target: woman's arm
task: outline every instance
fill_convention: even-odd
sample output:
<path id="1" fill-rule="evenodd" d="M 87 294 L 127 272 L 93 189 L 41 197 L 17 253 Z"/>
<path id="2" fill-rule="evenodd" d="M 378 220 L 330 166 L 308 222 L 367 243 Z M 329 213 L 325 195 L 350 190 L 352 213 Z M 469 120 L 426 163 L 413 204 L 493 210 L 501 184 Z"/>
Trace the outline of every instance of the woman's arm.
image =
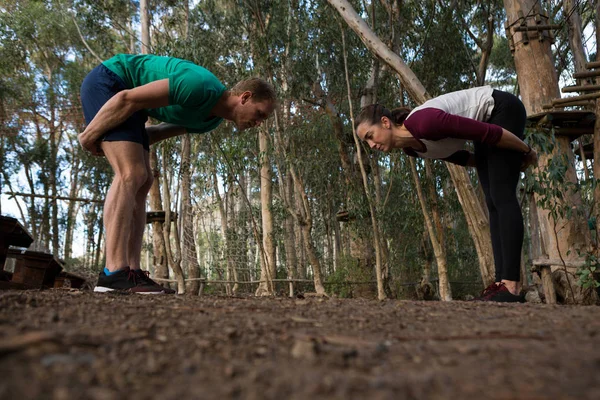
<path id="1" fill-rule="evenodd" d="M 187 133 L 186 128 L 177 125 L 166 123 L 161 123 L 157 125 L 146 126 L 146 131 L 149 137 L 149 144 L 151 145 L 163 140 L 173 137 L 181 135 Z"/>
<path id="2" fill-rule="evenodd" d="M 475 161 L 474 154 L 466 150 L 460 150 L 447 157 L 441 160 L 462 166 L 475 167 Z"/>
<path id="3" fill-rule="evenodd" d="M 495 146 L 501 148 L 512 150 L 523 153 L 524 155 L 523 164 L 522 162 L 521 170 L 524 170 L 531 165 L 537 165 L 538 158 L 537 153 L 533 148 L 524 142 L 515 135 L 506 129 L 502 129 L 502 135 L 498 141 Z"/>
<path id="4" fill-rule="evenodd" d="M 438 140 L 446 138 L 457 138 L 476 141 L 492 146 L 513 150 L 525 154 L 523 169 L 537 162 L 537 153 L 528 145 L 511 132 L 497 125 L 479 121 L 472 119 L 451 114 L 439 109 L 433 108 L 425 108 L 414 113 L 404 124 L 414 137 L 418 139 Z"/>
<path id="5" fill-rule="evenodd" d="M 133 89 L 120 91 L 105 103 L 84 131 L 78 137 L 81 144 L 85 149 L 96 155 L 101 155 L 102 153 L 96 142 L 109 130 L 115 128 L 136 112 L 142 109 L 163 107 L 169 105 L 169 79 L 162 79 L 164 80 L 155 81 Z"/>

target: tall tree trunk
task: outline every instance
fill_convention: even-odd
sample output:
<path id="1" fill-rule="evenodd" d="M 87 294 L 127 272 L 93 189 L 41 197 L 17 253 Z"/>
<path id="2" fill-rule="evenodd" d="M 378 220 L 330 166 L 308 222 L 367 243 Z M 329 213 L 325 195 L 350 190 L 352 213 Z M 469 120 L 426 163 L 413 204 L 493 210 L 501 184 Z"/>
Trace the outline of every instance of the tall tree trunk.
<path id="1" fill-rule="evenodd" d="M 444 249 L 442 243 L 439 242 L 435 227 L 429 215 L 426 202 L 420 182 L 415 163 L 414 158 L 410 157 L 409 159 L 411 168 L 411 171 L 417 192 L 422 211 L 425 221 L 436 260 L 438 270 L 440 299 L 443 301 L 451 301 L 452 299 L 451 288 L 449 283 L 447 267 L 447 262 Z"/>
<path id="2" fill-rule="evenodd" d="M 172 269 L 177 283 L 177 290 L 178 294 L 185 294 L 185 281 L 181 265 L 181 245 L 177 228 L 177 223 L 173 224 L 172 221 L 171 210 L 172 204 L 170 195 L 171 181 L 169 174 L 166 173 L 162 175 L 163 196 L 166 207 L 165 214 L 165 221 L 163 225 L 163 232 L 165 241 L 167 258 Z M 165 164 L 167 159 L 164 145 L 162 148 L 162 155 L 163 167 Z M 175 251 L 173 248 L 171 238 L 171 229 L 172 225 L 175 229 L 174 238 L 173 243 L 175 247 Z"/>
<path id="3" fill-rule="evenodd" d="M 163 224 L 160 222 L 152 222 L 153 244 L 153 264 L 155 267 L 155 274 L 157 278 L 164 279 L 169 279 L 169 274 L 168 261 L 166 245 L 163 229 Z M 160 170 L 156 148 L 151 148 L 149 153 L 151 169 L 153 169 L 154 181 L 149 193 L 151 211 L 163 211 L 163 207 L 160 189 Z M 150 17 L 148 7 L 148 0 L 140 0 L 141 41 L 141 54 L 150 54 Z"/>
<path id="4" fill-rule="evenodd" d="M 260 283 L 255 294 L 259 296 L 274 295 L 274 286 L 272 281 L 275 277 L 276 272 L 275 259 L 275 244 L 273 238 L 272 192 L 272 173 L 270 164 L 269 149 L 269 133 L 267 127 L 264 126 L 259 129 L 259 141 L 260 167 L 260 188 L 261 208 L 262 230 L 262 246 L 263 250 L 260 257 L 261 263 L 261 270 Z"/>
<path id="5" fill-rule="evenodd" d="M 383 273 L 380 240 L 380 231 L 376 216 L 376 211 L 371 197 L 369 193 L 368 181 L 362 158 L 361 146 L 354 131 L 354 121 L 352 99 L 350 87 L 350 81 L 347 62 L 347 54 L 345 42 L 345 35 L 343 26 L 340 23 L 342 38 L 344 65 L 350 113 L 350 117 L 353 131 L 353 136 L 362 178 L 364 190 L 364 194 L 368 203 L 372 229 L 375 252 L 375 267 L 377 286 L 377 295 L 379 300 L 384 300 L 386 296 L 383 283 L 384 279 Z"/>
<path id="6" fill-rule="evenodd" d="M 166 254 L 166 246 L 163 231 L 163 223 L 156 221 L 152 223 L 153 258 L 153 263 L 155 270 L 155 277 L 162 279 L 168 279 L 169 275 L 168 262 Z M 156 148 L 150 148 L 150 163 L 154 177 L 154 181 L 149 192 L 150 202 L 150 209 L 153 211 L 163 211 L 162 198 L 160 191 L 160 167 L 158 163 L 157 151 Z"/>
<path id="7" fill-rule="evenodd" d="M 232 268 L 231 251 L 231 237 L 228 213 L 229 209 L 228 205 L 229 199 L 228 191 L 225 191 L 224 196 L 225 200 L 224 201 L 219 192 L 219 186 L 216 169 L 216 164 L 211 164 L 211 172 L 214 192 L 219 211 L 220 217 L 222 237 L 224 238 L 223 257 L 226 261 L 226 274 L 227 280 L 231 280 L 232 276 L 231 266 Z M 229 295 L 233 294 L 231 288 L 231 283 L 225 284 L 226 292 Z"/>
<path id="8" fill-rule="evenodd" d="M 148 0 L 140 0 L 140 12 L 141 34 L 141 54 L 150 54 L 151 43 L 150 34 L 150 17 Z"/>
<path id="9" fill-rule="evenodd" d="M 515 45 L 514 56 L 521 96 L 528 114 L 534 114 L 543 110 L 542 106 L 551 102 L 551 100 L 560 97 L 557 75 L 551 49 L 551 42 L 546 38 L 539 38 L 537 31 L 528 31 L 529 39 L 527 43 L 523 42 L 524 32 L 514 32 L 511 27 L 511 34 Z M 540 207 L 538 210 L 542 235 L 542 240 L 546 247 L 546 254 L 552 259 L 558 259 L 573 260 L 578 258 L 578 251 L 587 252 L 590 241 L 590 236 L 587 224 L 583 217 L 576 212 L 572 213 L 570 220 L 557 216 L 556 220 L 551 216 L 551 211 Z M 551 154 L 540 154 L 538 170 L 543 170 L 547 168 L 549 162 L 552 158 L 559 159 L 566 155 L 568 159 L 567 171 L 564 176 L 564 182 L 560 183 L 565 189 L 562 200 L 556 199 L 555 206 L 582 210 L 582 203 L 580 195 L 571 189 L 577 185 L 577 179 L 573 163 L 573 154 L 570 148 L 569 138 L 564 136 L 556 136 L 556 145 Z M 531 16 L 541 12 L 539 4 L 534 0 L 504 0 L 508 23 L 511 24 L 519 18 L 520 13 L 526 16 L 528 11 L 532 10 Z M 527 25 L 535 25 L 535 21 L 533 17 L 527 19 Z M 540 196 L 536 194 L 536 200 L 540 201 Z"/>
<path id="10" fill-rule="evenodd" d="M 577 8 L 579 1 L 577 0 L 564 0 L 563 7 L 563 12 L 569 17 L 567 20 L 569 45 L 573 56 L 573 61 L 575 68 L 575 72 L 580 72 L 584 70 L 587 59 L 582 39 L 582 32 L 583 34 L 581 18 Z M 600 17 L 596 16 L 596 20 Z"/>
<path id="11" fill-rule="evenodd" d="M 348 1 L 344 0 L 327 0 L 331 5 L 335 7 L 343 18 L 361 39 L 368 49 L 397 73 L 403 85 L 413 100 L 419 104 L 431 98 L 417 77 L 398 55 L 388 48 L 356 13 Z M 457 186 L 457 182 L 469 182 L 469 178 L 464 168 L 446 163 L 462 205 L 466 216 L 469 227 L 484 224 L 488 229 L 469 229 L 477 251 L 480 263 L 484 263 L 486 270 L 490 264 L 488 261 L 492 252 L 489 231 L 489 221 L 486 214 L 475 208 L 466 209 L 464 204 L 473 204 L 479 201 L 475 192 L 470 185 L 466 186 Z M 474 236 L 484 234 L 487 230 L 487 237 Z"/>
<path id="12" fill-rule="evenodd" d="M 285 230 L 284 235 L 284 245 L 286 257 L 286 267 L 288 274 L 288 279 L 296 279 L 298 264 L 295 244 L 296 240 L 295 235 L 294 218 L 289 213 L 285 216 L 284 225 Z M 292 178 L 289 174 L 285 176 L 285 182 L 284 189 L 289 203 L 293 205 L 294 191 Z M 294 290 L 294 283 L 290 281 L 289 288 L 289 296 L 293 298 Z"/>
<path id="13" fill-rule="evenodd" d="M 64 258 L 68 261 L 72 258 L 73 233 L 79 208 L 76 201 L 72 200 L 69 200 L 67 210 L 67 217 L 64 244 Z M 71 181 L 69 193 L 69 197 L 72 198 L 78 197 L 79 189 L 79 179 L 80 159 L 76 156 L 76 152 L 73 148 L 71 154 L 72 158 Z"/>
<path id="14" fill-rule="evenodd" d="M 479 261 L 480 272 L 484 286 L 491 284 L 495 279 L 495 271 L 489 224 L 489 219 L 487 214 L 487 210 L 478 197 L 469 177 L 464 168 L 449 163 L 445 163 L 448 169 L 456 191 L 458 199 L 463 209 L 468 229 L 473 240 Z"/>
<path id="15" fill-rule="evenodd" d="M 295 168 L 292 164 L 290 168 L 296 192 L 298 196 L 301 207 L 300 212 L 293 215 L 297 215 L 297 221 L 302 233 L 306 252 L 313 270 L 313 279 L 316 293 L 322 295 L 326 294 L 323 283 L 321 263 L 317 255 L 317 252 L 311 234 L 312 233 L 313 221 L 308 197 L 305 191 L 305 186 L 301 177 L 295 172 Z"/>
<path id="16" fill-rule="evenodd" d="M 594 156 L 593 173 L 596 180 L 600 177 L 600 100 L 596 100 L 596 104 L 595 108 L 596 118 L 594 130 L 594 137 L 593 141 L 594 151 Z M 596 257 L 600 257 L 600 245 L 599 241 L 600 231 L 600 185 L 596 184 L 594 187 L 594 215 L 596 219 Z M 596 61 L 600 61 L 600 1 L 596 1 Z M 596 78 L 596 83 L 600 84 L 600 78 Z"/>
<path id="17" fill-rule="evenodd" d="M 184 134 L 181 140 L 182 144 L 181 165 L 181 198 L 182 244 L 182 249 L 181 256 L 184 268 L 188 270 L 188 276 L 190 279 L 187 283 L 186 291 L 194 295 L 198 294 L 201 283 L 197 280 L 200 276 L 200 267 L 197 260 L 197 255 L 193 222 L 193 209 L 191 199 L 191 168 L 190 164 L 191 152 L 191 134 Z"/>

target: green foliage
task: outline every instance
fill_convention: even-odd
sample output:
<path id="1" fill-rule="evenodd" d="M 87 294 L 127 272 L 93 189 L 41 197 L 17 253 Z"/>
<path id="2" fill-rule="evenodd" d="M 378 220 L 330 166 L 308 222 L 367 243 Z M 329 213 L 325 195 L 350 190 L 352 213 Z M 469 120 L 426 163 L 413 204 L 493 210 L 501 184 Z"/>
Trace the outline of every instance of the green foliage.
<path id="1" fill-rule="evenodd" d="M 361 268 L 356 259 L 352 257 L 345 256 L 339 259 L 337 268 L 332 274 L 328 276 L 326 280 L 328 292 L 342 298 L 352 298 L 354 294 L 357 285 L 369 285 L 369 281 L 373 279 L 373 275 Z"/>
<path id="2" fill-rule="evenodd" d="M 600 283 L 598 277 L 599 272 L 598 269 L 599 261 L 598 257 L 590 253 L 584 254 L 585 258 L 585 266 L 579 267 L 576 273 L 578 277 L 578 283 L 581 287 L 585 289 L 590 288 L 596 288 L 600 287 Z"/>
<path id="3" fill-rule="evenodd" d="M 291 165 L 301 178 L 312 216 L 312 238 L 326 273 L 332 269 L 332 251 L 324 245 L 337 229 L 342 237 L 337 269 L 325 277 L 332 292 L 346 298 L 354 295 L 357 287 L 343 282 L 372 280 L 373 271 L 361 269 L 348 250 L 348 242 L 356 238 L 372 242 L 371 219 L 361 180 L 348 177 L 359 172 L 356 162 L 345 172 L 340 161 L 340 150 L 355 156 L 341 37 L 345 37 L 353 111 L 356 115 L 374 61 L 370 52 L 327 2 L 310 0 L 240 2 L 236 0 L 210 0 L 191 2 L 187 33 L 185 8 L 177 0 L 151 1 L 153 53 L 189 59 L 211 70 L 228 87 L 247 77 L 260 75 L 272 81 L 279 92 L 278 128 L 269 120 L 270 149 L 259 155 L 256 130 L 241 134 L 228 122 L 209 134 L 192 136 L 191 176 L 197 250 L 208 279 L 223 276 L 228 256 L 237 259 L 245 278 L 256 277 L 260 270 L 255 252 L 261 239 L 260 163 L 268 155 L 272 167 L 274 241 L 279 244 L 278 259 L 283 260 L 284 221 L 290 215 L 282 200 L 282 184 L 291 174 Z M 120 52 L 139 53 L 139 3 L 126 0 L 73 0 L 29 1 L 6 0 L 0 15 L 0 107 L 2 132 L 11 132 L 0 141 L 4 175 L 20 190 L 48 193 L 53 177 L 61 194 L 67 192 L 76 177 L 80 197 L 103 199 L 113 176 L 106 160 L 81 152 L 76 135 L 84 129 L 78 95 L 82 79 L 99 61 L 88 49 L 88 45 L 102 60 Z M 432 95 L 473 86 L 481 52 L 467 30 L 482 40 L 490 14 L 496 23 L 487 81 L 497 86 L 514 85 L 516 79 L 513 61 L 500 22 L 505 18 L 501 2 L 450 1 L 351 2 L 386 43 L 390 43 L 422 81 Z M 424 261 L 423 242 L 424 222 L 406 156 L 376 154 L 365 148 L 364 156 L 369 165 L 368 184 L 371 195 L 378 189 L 381 200 L 376 206 L 376 217 L 389 250 L 389 271 L 395 281 L 412 282 L 420 280 Z M 417 164 L 424 185 L 432 185 L 443 220 L 449 269 L 454 280 L 472 280 L 478 275 L 478 262 L 462 211 L 444 164 L 433 163 L 433 182 L 426 179 L 423 164 Z M 172 210 L 179 207 L 178 189 L 182 170 L 180 139 L 170 139 L 159 146 L 159 173 L 172 177 Z M 395 74 L 384 68 L 378 76 L 375 100 L 391 107 L 411 103 Z M 546 194 L 547 205 L 562 195 L 560 188 L 546 185 L 565 173 L 558 158 L 544 176 L 530 182 L 533 188 Z M 82 203 L 78 220 L 92 242 L 98 243 L 100 210 L 96 204 Z M 333 134 L 332 120 L 325 112 L 317 86 L 334 106 L 343 125 L 342 141 Z M 29 202 L 31 226 L 43 226 L 43 213 L 51 211 L 43 200 Z M 219 207 L 214 199 L 219 190 L 230 224 L 221 232 Z M 341 224 L 334 219 L 337 211 L 348 210 L 357 219 Z M 66 215 L 65 204 L 59 204 L 60 235 L 64 235 Z M 386 7 L 393 3 L 402 5 L 396 14 L 389 15 Z M 298 239 L 299 264 L 308 264 Z M 283 144 L 274 136 L 277 128 L 281 129 Z M 18 177 L 24 174 L 31 178 L 31 185 Z M 288 276 L 285 264 L 277 276 Z M 537 143 L 543 151 L 548 143 Z M 216 285 L 206 290 L 220 290 Z"/>

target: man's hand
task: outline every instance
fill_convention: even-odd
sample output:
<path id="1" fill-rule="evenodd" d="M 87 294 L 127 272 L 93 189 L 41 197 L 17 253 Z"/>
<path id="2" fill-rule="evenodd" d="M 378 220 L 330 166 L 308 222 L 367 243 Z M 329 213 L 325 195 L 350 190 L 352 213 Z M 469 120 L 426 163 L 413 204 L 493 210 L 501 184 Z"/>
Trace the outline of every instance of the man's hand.
<path id="1" fill-rule="evenodd" d="M 84 132 L 78 135 L 78 139 L 82 147 L 93 155 L 96 156 L 104 156 L 103 152 L 100 145 L 100 141 L 89 140 L 89 135 Z"/>
<path id="2" fill-rule="evenodd" d="M 538 156 L 536 151 L 532 148 L 531 149 L 529 153 L 524 155 L 521 167 L 521 171 L 525 171 L 529 166 L 537 166 L 538 160 Z"/>

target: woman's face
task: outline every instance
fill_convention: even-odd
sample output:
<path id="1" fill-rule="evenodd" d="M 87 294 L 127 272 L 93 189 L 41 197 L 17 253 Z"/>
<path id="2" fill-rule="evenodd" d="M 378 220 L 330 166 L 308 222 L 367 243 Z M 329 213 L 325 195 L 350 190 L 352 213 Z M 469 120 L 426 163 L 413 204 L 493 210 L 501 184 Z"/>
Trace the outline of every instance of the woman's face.
<path id="1" fill-rule="evenodd" d="M 385 152 L 392 150 L 392 128 L 391 121 L 385 116 L 381 118 L 381 122 L 377 124 L 372 124 L 369 122 L 362 122 L 357 128 L 356 133 L 360 139 L 368 144 L 370 148 Z"/>

